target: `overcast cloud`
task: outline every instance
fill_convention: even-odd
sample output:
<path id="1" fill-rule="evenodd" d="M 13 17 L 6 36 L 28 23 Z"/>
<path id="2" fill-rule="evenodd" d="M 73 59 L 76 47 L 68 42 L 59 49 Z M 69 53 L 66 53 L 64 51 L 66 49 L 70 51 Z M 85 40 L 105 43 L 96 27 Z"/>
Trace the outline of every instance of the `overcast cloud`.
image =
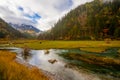
<path id="1" fill-rule="evenodd" d="M 15 23 L 16 24 L 20 24 L 24 23 L 25 24 L 29 24 L 34 26 L 40 29 L 41 30 L 47 30 L 51 28 L 57 21 L 58 20 L 68 12 L 72 9 L 73 9 L 78 6 L 78 5 L 83 4 L 86 2 L 89 2 L 93 0 L 0 0 L 0 17 L 4 19 L 7 22 Z"/>

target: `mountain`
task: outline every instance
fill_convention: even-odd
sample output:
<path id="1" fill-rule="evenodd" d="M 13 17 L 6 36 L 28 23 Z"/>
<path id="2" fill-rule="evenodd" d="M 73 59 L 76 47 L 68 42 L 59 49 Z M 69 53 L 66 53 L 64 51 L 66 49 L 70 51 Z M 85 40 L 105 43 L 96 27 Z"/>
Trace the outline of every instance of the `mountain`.
<path id="1" fill-rule="evenodd" d="M 0 18 L 0 38 L 14 39 L 19 38 L 25 38 L 27 37 L 15 29 L 10 26 L 10 25 Z"/>
<path id="2" fill-rule="evenodd" d="M 36 34 L 42 31 L 40 31 L 40 30 L 31 25 L 21 24 L 15 24 L 9 23 L 14 29 L 18 30 L 23 33 Z"/>
<path id="3" fill-rule="evenodd" d="M 109 0 L 111 1 L 105 0 L 94 0 L 94 1 L 78 6 L 76 9 L 72 10 L 66 15 L 55 24 L 55 25 L 51 30 L 41 33 L 38 38 L 41 39 L 61 40 L 94 40 L 102 40 L 106 38 L 119 39 L 120 39 L 120 0 Z"/>

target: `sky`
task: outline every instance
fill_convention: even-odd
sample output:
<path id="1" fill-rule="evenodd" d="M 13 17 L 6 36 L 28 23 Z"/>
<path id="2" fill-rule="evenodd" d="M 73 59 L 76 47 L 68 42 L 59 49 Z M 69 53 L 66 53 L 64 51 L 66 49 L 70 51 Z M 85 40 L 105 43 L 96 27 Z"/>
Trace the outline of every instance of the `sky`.
<path id="1" fill-rule="evenodd" d="M 54 26 L 55 23 L 67 13 L 72 9 L 76 8 L 78 6 L 87 2 L 93 1 L 91 0 L 0 0 L 0 18 L 4 19 L 6 22 L 16 24 L 25 24 L 32 25 L 43 31 L 47 30 Z"/>

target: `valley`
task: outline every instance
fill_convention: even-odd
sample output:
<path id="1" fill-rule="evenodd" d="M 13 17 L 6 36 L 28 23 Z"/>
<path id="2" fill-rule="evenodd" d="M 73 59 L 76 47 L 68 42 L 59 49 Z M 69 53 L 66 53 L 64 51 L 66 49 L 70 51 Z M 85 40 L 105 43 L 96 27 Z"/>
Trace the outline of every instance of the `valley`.
<path id="1" fill-rule="evenodd" d="M 0 80 L 120 80 L 120 0 L 50 0 L 52 1 L 44 0 L 33 0 L 25 1 L 21 0 L 17 1 L 13 0 L 4 0 L 0 2 Z"/>

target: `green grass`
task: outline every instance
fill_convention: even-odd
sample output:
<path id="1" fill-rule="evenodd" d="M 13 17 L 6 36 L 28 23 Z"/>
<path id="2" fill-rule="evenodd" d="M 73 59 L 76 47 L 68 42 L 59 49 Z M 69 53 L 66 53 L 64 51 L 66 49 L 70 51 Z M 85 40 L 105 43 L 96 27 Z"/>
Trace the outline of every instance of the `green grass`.
<path id="1" fill-rule="evenodd" d="M 91 47 L 86 47 L 88 48 L 80 48 L 80 50 L 90 52 L 94 52 L 99 53 L 103 52 L 108 48 L 106 47 L 93 47 L 95 48 Z"/>
<path id="2" fill-rule="evenodd" d="M 91 52 L 95 52 L 99 53 L 104 51 L 108 48 L 113 47 L 120 47 L 120 41 L 112 41 L 108 44 L 104 41 L 53 41 L 41 40 L 43 41 L 39 40 L 16 40 L 12 41 L 0 41 L 0 46 L 12 46 L 19 47 L 23 47 L 27 46 L 32 49 L 52 49 L 50 48 L 55 49 L 69 49 L 76 48 L 80 48 L 80 50 Z M 10 45 L 6 45 L 9 43 L 10 43 Z"/>
<path id="3" fill-rule="evenodd" d="M 85 47 L 83 48 L 96 47 L 120 47 L 120 41 L 112 41 L 110 42 L 112 43 L 108 44 L 104 41 L 47 41 L 33 40 L 21 40 L 23 41 L 19 40 L 15 40 L 17 41 L 13 41 L 14 44 L 10 46 L 22 47 L 27 46 L 30 48 L 35 49 L 48 49 L 55 48 L 53 49 L 59 48 L 60 50 L 60 48 L 64 49 L 73 48 L 81 48 Z"/>

